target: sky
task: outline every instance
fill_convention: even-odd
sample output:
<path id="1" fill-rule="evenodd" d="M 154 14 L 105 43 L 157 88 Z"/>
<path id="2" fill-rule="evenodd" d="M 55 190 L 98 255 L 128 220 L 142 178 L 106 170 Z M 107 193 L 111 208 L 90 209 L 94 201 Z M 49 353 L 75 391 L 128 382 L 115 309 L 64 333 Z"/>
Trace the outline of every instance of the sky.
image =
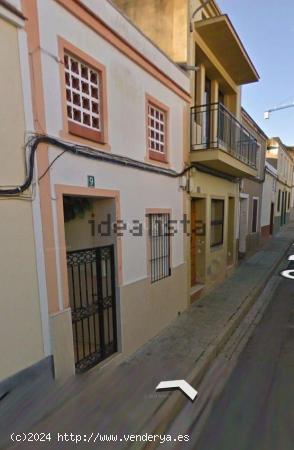
<path id="1" fill-rule="evenodd" d="M 286 145 L 294 145 L 294 108 L 273 112 L 268 120 L 264 120 L 263 115 L 264 111 L 283 104 L 294 102 L 294 0 L 216 0 L 222 12 L 228 14 L 260 76 L 260 82 L 247 85 L 242 88 L 242 105 L 269 137 L 279 136 Z"/>

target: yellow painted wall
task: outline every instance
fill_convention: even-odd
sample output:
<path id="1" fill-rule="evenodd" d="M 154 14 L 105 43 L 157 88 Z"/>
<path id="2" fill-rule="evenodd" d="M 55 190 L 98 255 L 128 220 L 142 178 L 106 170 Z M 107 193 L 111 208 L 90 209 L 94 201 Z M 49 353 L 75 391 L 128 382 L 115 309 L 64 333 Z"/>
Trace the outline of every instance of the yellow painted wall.
<path id="1" fill-rule="evenodd" d="M 225 105 L 240 121 L 241 115 L 240 111 L 241 95 L 240 88 L 234 83 L 230 76 L 224 69 L 214 55 L 206 45 L 197 32 L 190 32 L 190 19 L 193 13 L 203 2 L 199 0 L 115 0 L 114 2 L 131 20 L 135 25 L 175 62 L 186 62 L 192 65 L 204 65 L 208 66 L 202 75 L 207 76 L 212 80 L 217 80 L 217 83 L 225 95 Z M 200 10 L 193 19 L 196 20 L 212 17 L 221 13 L 212 1 L 211 4 Z M 194 75 L 191 71 L 191 89 L 192 97 L 194 100 Z M 197 104 L 202 104 L 202 101 L 198 94 Z M 214 98 L 213 101 L 218 101 L 218 98 Z"/>
<path id="2" fill-rule="evenodd" d="M 241 117 L 241 87 L 237 85 L 226 71 L 212 51 L 206 44 L 197 31 L 190 32 L 190 19 L 193 13 L 203 2 L 198 0 L 116 0 L 114 1 L 144 33 L 150 38 L 171 58 L 176 62 L 186 62 L 190 65 L 195 65 L 199 67 L 198 72 L 189 72 L 191 76 L 191 87 L 192 105 L 202 105 L 204 101 L 205 77 L 211 79 L 211 102 L 219 102 L 219 89 L 225 96 L 224 102 L 227 109 L 240 121 Z M 239 189 L 238 184 L 196 171 L 191 176 L 190 191 L 191 197 L 206 198 L 206 237 L 204 258 L 205 282 L 209 287 L 222 280 L 227 274 L 229 265 L 233 265 L 236 261 L 236 244 L 238 233 L 238 223 L 237 219 L 239 204 Z M 210 248 L 210 228 L 211 198 L 224 198 L 225 204 L 224 242 L 220 247 Z M 213 1 L 197 13 L 193 20 L 199 20 L 214 17 L 222 13 Z M 233 230 L 232 242 L 228 242 L 228 232 Z M 229 204 L 234 216 L 229 218 Z"/>
<path id="3" fill-rule="evenodd" d="M 114 0 L 114 3 L 125 12 L 128 17 L 160 48 L 173 60 L 177 62 L 183 62 L 187 60 L 187 43 L 188 21 L 188 0 Z"/>
<path id="4" fill-rule="evenodd" d="M 32 211 L 31 202 L 22 200 L 0 198 L 0 247 L 1 251 L 0 268 L 0 352 L 1 356 L 0 365 L 0 380 L 5 378 L 31 365 L 39 360 L 44 356 L 36 269 Z M 22 183 L 24 176 L 24 152 L 23 148 L 25 127 L 18 47 L 17 28 L 0 18 L 0 62 L 1 66 L 0 77 L 0 173 L 1 185 Z"/>
<path id="5" fill-rule="evenodd" d="M 193 33 L 190 33 L 190 18 L 195 10 L 203 3 L 199 0 L 112 0 L 131 20 L 136 26 L 175 62 L 186 62 L 191 61 L 192 56 L 189 38 L 194 40 Z M 220 13 L 213 0 L 195 16 L 194 20 L 200 20 L 204 17 L 209 18 Z"/>
<path id="6" fill-rule="evenodd" d="M 236 242 L 237 230 L 238 192 L 238 184 L 230 181 L 203 173 L 195 170 L 192 174 L 190 181 L 190 189 L 191 197 L 206 198 L 206 225 L 205 248 L 206 270 L 205 283 L 207 288 L 211 287 L 224 279 L 228 272 L 228 268 L 236 262 Z M 210 225 L 211 219 L 211 199 L 222 199 L 225 201 L 224 222 L 224 241 L 222 245 L 215 247 L 210 247 L 211 239 Z M 235 199 L 235 209 L 233 217 L 229 217 L 229 201 L 231 197 Z M 233 244 L 228 241 L 228 235 L 229 225 L 231 230 L 234 229 L 232 240 Z"/>

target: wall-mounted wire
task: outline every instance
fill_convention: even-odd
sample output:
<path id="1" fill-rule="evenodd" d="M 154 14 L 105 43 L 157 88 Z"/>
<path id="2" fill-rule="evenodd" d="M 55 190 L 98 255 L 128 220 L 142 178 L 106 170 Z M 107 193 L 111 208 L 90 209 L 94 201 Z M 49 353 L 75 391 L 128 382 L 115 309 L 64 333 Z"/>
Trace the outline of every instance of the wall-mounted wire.
<path id="1" fill-rule="evenodd" d="M 113 154 L 109 154 L 98 150 L 92 150 L 91 148 L 62 141 L 60 139 L 46 135 L 34 135 L 27 141 L 26 148 L 28 151 L 28 159 L 25 180 L 21 185 L 13 187 L 4 187 L 0 188 L 0 196 L 19 196 L 31 186 L 33 180 L 35 159 L 36 152 L 40 144 L 48 144 L 63 150 L 49 165 L 45 172 L 40 176 L 39 181 L 46 175 L 57 159 L 67 153 L 88 158 L 99 161 L 105 162 L 148 172 L 173 178 L 177 178 L 182 176 L 190 170 L 192 166 L 188 166 L 178 173 L 173 170 L 159 167 L 143 162 L 135 160 L 131 158 Z"/>

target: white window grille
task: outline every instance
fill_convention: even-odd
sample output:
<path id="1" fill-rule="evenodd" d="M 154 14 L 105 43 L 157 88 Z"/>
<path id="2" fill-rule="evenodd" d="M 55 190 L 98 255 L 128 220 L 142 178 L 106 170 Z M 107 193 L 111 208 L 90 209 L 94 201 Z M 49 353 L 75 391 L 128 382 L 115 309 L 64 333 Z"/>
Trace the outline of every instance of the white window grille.
<path id="1" fill-rule="evenodd" d="M 101 103 L 101 74 L 88 65 L 69 54 L 65 53 L 64 58 L 67 107 L 67 115 L 69 120 L 82 126 L 101 132 L 102 128 Z"/>
<path id="2" fill-rule="evenodd" d="M 148 105 L 148 138 L 149 150 L 157 152 L 164 154 L 166 150 L 166 112 L 157 107 L 150 103 Z"/>
<path id="3" fill-rule="evenodd" d="M 167 213 L 149 214 L 149 227 L 150 249 L 151 282 L 153 283 L 167 277 L 171 276 L 171 270 L 170 237 L 170 231 L 169 227 L 170 221 L 170 215 Z"/>

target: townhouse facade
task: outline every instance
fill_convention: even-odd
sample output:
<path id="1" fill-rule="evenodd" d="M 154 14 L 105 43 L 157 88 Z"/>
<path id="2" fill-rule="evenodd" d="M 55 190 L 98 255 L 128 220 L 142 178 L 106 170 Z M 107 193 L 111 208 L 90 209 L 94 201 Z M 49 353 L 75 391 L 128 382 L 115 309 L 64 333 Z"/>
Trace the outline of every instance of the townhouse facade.
<path id="1" fill-rule="evenodd" d="M 1 143 L 0 162 L 0 176 L 1 180 L 0 195 L 0 245 L 1 249 L 0 278 L 1 293 L 0 298 L 0 351 L 2 356 L 0 364 L 0 397 L 10 390 L 10 382 L 1 385 L 1 380 L 7 380 L 16 373 L 24 373 L 26 369 L 44 360 L 44 367 L 50 367 L 50 363 L 46 359 L 50 352 L 47 344 L 48 340 L 47 314 L 40 301 L 42 294 L 39 289 L 38 278 L 43 279 L 37 264 L 42 264 L 42 252 L 38 249 L 36 240 L 40 231 L 39 210 L 35 190 L 33 186 L 23 192 L 20 187 L 25 176 L 26 154 L 24 147 L 26 130 L 33 129 L 32 105 L 29 93 L 29 62 L 25 30 L 25 17 L 17 5 L 0 0 L 0 53 L 1 57 L 0 110 L 0 139 Z M 7 196 L 7 190 L 12 192 Z"/>
<path id="2" fill-rule="evenodd" d="M 257 250 L 261 242 L 262 232 L 262 228 L 261 219 L 263 203 L 263 185 L 266 177 L 265 168 L 265 164 L 267 144 L 268 137 L 243 107 L 242 109 L 242 124 L 251 134 L 256 139 L 257 145 L 257 154 L 256 165 L 257 173 L 256 177 L 244 178 L 241 183 L 240 196 L 240 207 L 239 212 L 240 216 L 239 239 L 239 257 L 243 257 L 247 254 L 252 253 Z"/>
<path id="3" fill-rule="evenodd" d="M 242 124 L 241 105 L 241 85 L 258 81 L 259 76 L 228 16 L 222 14 L 214 0 L 204 5 L 200 0 L 161 1 L 116 0 L 115 2 L 141 30 L 177 63 L 190 74 L 191 109 L 190 114 L 190 142 L 187 150 L 192 168 L 190 172 L 189 186 L 190 198 L 188 208 L 191 216 L 190 263 L 190 292 L 192 301 L 221 281 L 232 271 L 238 259 L 239 239 L 239 197 L 241 180 L 247 177 L 254 178 L 258 176 L 257 162 L 259 149 L 256 137 Z"/>
<path id="4" fill-rule="evenodd" d="M 289 222 L 291 214 L 291 206 L 292 202 L 291 199 L 293 184 L 293 172 L 294 168 L 293 153 L 293 148 L 284 144 L 283 143 L 280 138 L 276 137 L 268 140 L 267 144 L 266 161 L 276 170 L 277 176 L 275 202 L 273 214 L 273 218 L 271 222 L 271 226 L 275 235 L 283 226 Z"/>
<path id="5" fill-rule="evenodd" d="M 187 187 L 185 178 L 190 96 L 190 78 L 120 13 L 110 1 L 23 0 L 16 5 L 24 18 L 26 44 L 12 53 L 22 69 L 23 60 L 28 60 L 24 94 L 32 106 L 32 122 L 23 126 L 18 147 L 25 146 L 28 162 L 26 192 L 35 191 L 33 202 L 21 205 L 33 208 L 32 215 L 35 222 L 40 221 L 35 237 L 36 247 L 43 256 L 43 260 L 27 262 L 26 267 L 36 268 L 40 271 L 38 288 L 45 295 L 35 302 L 35 312 L 29 311 L 34 327 L 39 309 L 44 311 L 47 333 L 44 338 L 47 355 L 40 351 L 33 361 L 52 356 L 55 378 L 61 378 L 87 370 L 111 357 L 121 360 L 159 332 L 188 306 L 187 226 L 186 221 Z M 10 197 L 7 206 L 15 202 Z M 36 338 L 35 346 L 42 346 Z M 14 179 L 7 176 L 7 183 Z M 8 328 L 12 321 L 6 321 Z"/>

